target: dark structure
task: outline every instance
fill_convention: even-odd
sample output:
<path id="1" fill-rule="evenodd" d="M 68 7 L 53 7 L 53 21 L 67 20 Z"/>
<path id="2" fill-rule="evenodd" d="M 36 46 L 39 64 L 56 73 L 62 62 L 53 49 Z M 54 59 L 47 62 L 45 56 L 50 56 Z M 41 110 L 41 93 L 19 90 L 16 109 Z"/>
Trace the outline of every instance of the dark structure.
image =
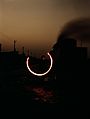
<path id="1" fill-rule="evenodd" d="M 89 85 L 90 73 L 90 60 L 87 55 L 87 47 L 77 47 L 77 40 L 75 39 L 63 36 L 60 36 L 63 34 L 61 34 L 58 39 L 56 43 L 53 47 L 53 51 L 52 49 L 51 53 L 54 60 L 54 65 L 53 69 L 55 73 L 56 77 L 56 80 L 57 90 L 59 97 L 59 99 L 60 101 L 62 96 L 63 98 L 63 99 L 62 103 L 65 111 L 68 112 L 75 112 L 75 115 L 78 115 L 78 112 L 82 111 L 83 113 L 83 114 L 88 112 L 88 108 L 85 106 L 89 104 L 89 99 L 88 101 L 89 95 L 89 88 L 90 90 L 88 83 Z"/>
<path id="2" fill-rule="evenodd" d="M 81 64 L 84 63 L 87 61 L 87 48 L 85 47 L 77 47 L 76 44 L 76 40 L 74 39 L 69 38 L 65 39 L 61 39 L 61 38 L 60 36 L 57 42 L 53 47 L 53 51 L 51 51 L 53 56 L 55 60 L 54 64 L 56 68 L 56 74 L 59 80 L 59 77 L 61 81 L 63 79 L 65 80 L 69 78 L 69 80 L 73 72 L 74 73 L 75 71 L 75 74 L 80 67 L 82 70 L 81 66 L 85 64 Z M 67 73 L 69 75 L 70 73 L 70 77 L 66 77 L 68 76 L 64 74 Z M 71 78 L 73 81 L 74 76 Z"/>
<path id="3" fill-rule="evenodd" d="M 0 43 L 0 53 L 2 50 L 2 45 Z"/>
<path id="4" fill-rule="evenodd" d="M 71 108 L 70 112 L 76 108 L 76 110 L 80 110 L 82 109 L 77 106 L 80 106 L 80 101 L 83 100 L 84 96 L 86 96 L 85 98 L 87 98 L 86 94 L 87 94 L 88 90 L 87 91 L 88 84 L 87 86 L 88 82 L 89 70 L 86 69 L 89 67 L 90 67 L 90 62 L 88 58 L 87 57 L 87 48 L 85 47 L 77 47 L 77 43 L 75 39 L 71 38 L 66 38 L 62 36 L 59 36 L 59 37 L 56 44 L 53 46 L 53 50 L 50 51 L 51 56 L 52 55 L 54 63 L 53 64 L 53 68 L 50 73 L 45 76 L 46 77 L 41 77 L 40 78 L 33 75 L 28 72 L 26 65 L 26 57 L 24 52 L 24 48 L 23 46 L 23 51 L 20 55 L 16 49 L 15 42 L 14 40 L 14 50 L 10 52 L 2 52 L 0 43 L 0 84 L 4 87 L 5 84 L 6 86 L 5 88 L 2 88 L 2 93 L 5 91 L 7 95 L 7 91 L 10 95 L 12 94 L 17 97 L 17 95 L 23 97 L 21 96 L 25 96 L 26 100 L 26 103 L 25 100 L 23 102 L 31 107 L 31 104 L 36 110 L 37 105 L 32 105 L 36 103 L 33 99 L 34 99 L 34 96 L 37 96 L 32 90 L 37 88 L 38 90 L 36 90 L 42 94 L 42 90 L 40 90 L 41 89 L 36 87 L 42 86 L 44 88 L 54 90 L 56 95 L 56 100 L 55 100 L 58 105 L 52 108 L 52 107 L 49 108 L 55 111 L 55 110 L 60 108 L 62 111 L 64 107 L 68 111 L 70 107 Z M 43 55 L 40 60 L 29 55 L 29 53 L 28 51 L 28 56 L 30 57 L 30 61 L 32 65 L 32 66 L 31 66 L 34 71 L 35 68 L 38 72 L 41 68 L 42 69 L 42 73 L 46 67 L 46 70 L 49 65 L 50 64 L 48 60 L 47 61 Z M 47 77 L 50 81 L 48 82 L 43 82 L 43 79 L 45 78 L 47 81 Z M 39 99 L 38 104 L 42 104 Z M 53 77 L 56 77 L 56 80 L 51 80 L 55 78 Z M 52 95 L 50 91 L 49 90 L 49 94 Z M 34 68 L 34 64 L 36 63 L 36 65 Z M 22 99 L 22 97 L 19 102 L 20 103 Z M 46 109 L 47 111 L 47 107 L 46 105 Z M 38 69 L 36 69 L 37 66 Z M 39 105 L 38 105 L 39 107 L 41 106 Z M 42 110 L 42 105 L 41 108 Z M 28 102 L 27 100 L 28 98 Z"/>

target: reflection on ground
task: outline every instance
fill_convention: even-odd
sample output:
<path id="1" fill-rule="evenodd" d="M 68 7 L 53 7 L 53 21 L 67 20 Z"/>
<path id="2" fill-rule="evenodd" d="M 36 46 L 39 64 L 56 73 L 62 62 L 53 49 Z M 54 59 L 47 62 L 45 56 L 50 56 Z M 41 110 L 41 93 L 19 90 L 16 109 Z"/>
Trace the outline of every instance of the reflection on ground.
<path id="1" fill-rule="evenodd" d="M 53 90 L 52 89 L 50 90 L 46 89 L 43 87 L 42 86 L 38 87 L 39 86 L 33 87 L 27 86 L 24 88 L 28 91 L 32 91 L 34 94 L 33 100 L 41 102 L 51 103 L 55 103 L 57 101 L 55 99 L 56 97 Z"/>

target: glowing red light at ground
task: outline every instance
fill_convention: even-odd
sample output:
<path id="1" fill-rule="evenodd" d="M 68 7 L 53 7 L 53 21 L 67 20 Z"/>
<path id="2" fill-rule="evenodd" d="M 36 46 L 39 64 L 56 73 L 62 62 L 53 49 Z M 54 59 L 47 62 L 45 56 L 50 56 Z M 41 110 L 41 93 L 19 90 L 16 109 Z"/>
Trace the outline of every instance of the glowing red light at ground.
<path id="1" fill-rule="evenodd" d="M 51 98 L 53 98 L 53 93 L 50 91 L 46 91 L 42 88 L 33 88 L 33 90 L 37 95 L 38 97 L 34 99 L 39 100 L 39 98 L 43 101 L 45 102 L 50 101 Z"/>

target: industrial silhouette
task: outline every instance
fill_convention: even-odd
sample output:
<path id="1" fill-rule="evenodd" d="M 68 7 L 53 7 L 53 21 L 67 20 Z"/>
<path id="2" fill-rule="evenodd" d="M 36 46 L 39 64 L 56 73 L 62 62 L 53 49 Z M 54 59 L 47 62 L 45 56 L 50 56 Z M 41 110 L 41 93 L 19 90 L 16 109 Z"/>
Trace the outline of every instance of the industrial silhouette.
<path id="1" fill-rule="evenodd" d="M 75 107 L 79 105 L 81 100 L 84 100 L 84 96 L 88 95 L 89 94 L 88 89 L 88 85 L 90 77 L 89 75 L 90 61 L 90 60 L 87 55 L 87 47 L 77 46 L 77 39 L 72 38 L 70 37 L 66 37 L 68 36 L 66 32 L 65 31 L 65 35 L 63 31 L 59 36 L 56 43 L 53 47 L 50 53 L 52 56 L 54 63 L 53 62 L 53 67 L 50 72 L 46 75 L 42 77 L 38 77 L 31 74 L 30 73 L 27 69 L 26 64 L 26 59 L 27 57 L 24 50 L 24 47 L 22 47 L 22 54 L 19 54 L 19 53 L 16 48 L 16 42 L 14 39 L 13 51 L 9 52 L 3 52 L 2 49 L 2 44 L 0 44 L 0 89 L 1 95 L 5 95 L 9 96 L 13 95 L 14 97 L 21 96 L 27 97 L 27 101 L 28 105 L 31 105 L 39 103 L 41 106 L 42 102 L 46 104 L 52 103 L 53 104 L 58 104 L 58 106 L 63 107 L 61 110 L 67 105 L 72 107 L 73 106 Z M 37 72 L 46 70 L 49 65 L 49 60 L 44 58 L 46 57 L 43 54 L 40 59 L 30 56 L 29 52 L 28 51 L 28 56 L 29 56 L 32 63 L 32 69 L 37 71 Z M 51 110 L 55 111 L 56 107 Z M 87 101 L 85 100 L 85 104 L 84 102 L 85 105 Z M 50 108 L 47 110 L 51 109 L 52 108 Z"/>

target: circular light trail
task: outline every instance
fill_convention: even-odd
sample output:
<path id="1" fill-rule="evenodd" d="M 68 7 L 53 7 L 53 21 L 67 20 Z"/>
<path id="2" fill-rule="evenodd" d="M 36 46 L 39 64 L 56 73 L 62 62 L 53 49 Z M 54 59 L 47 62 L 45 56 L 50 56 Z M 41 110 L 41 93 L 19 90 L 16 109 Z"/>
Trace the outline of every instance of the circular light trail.
<path id="1" fill-rule="evenodd" d="M 47 54 L 50 58 L 50 62 L 51 61 L 49 69 L 45 72 L 43 73 L 35 73 L 34 70 L 33 72 L 29 66 L 29 56 L 27 59 L 26 63 L 27 67 L 31 74 L 32 73 L 34 75 L 39 76 L 43 76 L 47 74 L 47 72 L 48 74 L 51 69 L 53 64 L 53 60 L 50 54 L 51 53 L 47 53 Z"/>

